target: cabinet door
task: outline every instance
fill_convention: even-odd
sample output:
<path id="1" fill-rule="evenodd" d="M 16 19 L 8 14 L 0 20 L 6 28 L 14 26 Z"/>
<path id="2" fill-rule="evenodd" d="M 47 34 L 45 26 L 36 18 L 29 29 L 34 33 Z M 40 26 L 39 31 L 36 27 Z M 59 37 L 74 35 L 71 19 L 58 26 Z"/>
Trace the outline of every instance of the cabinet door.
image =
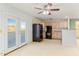
<path id="1" fill-rule="evenodd" d="M 21 40 L 21 44 L 22 43 L 26 42 L 26 23 L 22 21 L 21 20 L 20 27 L 20 33 L 21 37 L 20 35 Z"/>
<path id="2" fill-rule="evenodd" d="M 16 46 L 16 20 L 12 19 L 8 19 L 8 48 L 10 48 Z"/>

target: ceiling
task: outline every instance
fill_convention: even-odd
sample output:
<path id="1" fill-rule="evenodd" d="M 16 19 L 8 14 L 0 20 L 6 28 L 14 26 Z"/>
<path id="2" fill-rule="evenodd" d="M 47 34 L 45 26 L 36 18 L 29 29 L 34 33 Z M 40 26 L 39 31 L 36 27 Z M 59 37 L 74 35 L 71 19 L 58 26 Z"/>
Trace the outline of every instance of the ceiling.
<path id="1" fill-rule="evenodd" d="M 56 11 L 58 12 L 54 11 L 53 10 L 52 15 L 48 15 L 38 14 L 36 14 L 40 11 L 34 8 L 35 7 L 41 7 L 41 8 L 46 4 L 48 3 L 11 3 L 10 5 L 26 13 L 38 18 L 43 19 L 66 19 L 67 17 L 74 18 L 79 18 L 79 3 L 53 3 L 53 5 L 54 5 L 59 8 L 60 8 L 60 11 Z"/>

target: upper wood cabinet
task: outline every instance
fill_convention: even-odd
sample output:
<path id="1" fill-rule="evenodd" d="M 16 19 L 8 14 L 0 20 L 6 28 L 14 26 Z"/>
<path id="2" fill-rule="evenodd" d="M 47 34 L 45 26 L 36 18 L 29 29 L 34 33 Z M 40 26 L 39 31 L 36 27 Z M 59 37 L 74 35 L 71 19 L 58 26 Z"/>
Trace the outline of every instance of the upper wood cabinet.
<path id="1" fill-rule="evenodd" d="M 68 21 L 66 20 L 53 20 L 53 21 L 45 23 L 45 25 L 52 25 L 52 29 L 67 29 L 68 27 Z"/>

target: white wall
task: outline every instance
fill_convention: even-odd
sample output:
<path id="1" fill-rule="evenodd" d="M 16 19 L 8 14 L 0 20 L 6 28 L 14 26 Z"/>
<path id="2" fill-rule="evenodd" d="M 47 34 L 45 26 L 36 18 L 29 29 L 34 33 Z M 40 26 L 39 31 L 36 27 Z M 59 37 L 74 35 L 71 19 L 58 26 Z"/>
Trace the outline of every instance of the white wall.
<path id="1" fill-rule="evenodd" d="M 19 10 L 10 6 L 11 5 L 4 4 L 0 4 L 0 18 L 2 21 L 2 27 L 1 25 L 2 29 L 2 38 L 3 42 L 6 41 L 4 42 L 6 43 L 2 43 L 2 48 L 3 46 L 2 52 L 4 49 L 4 44 L 6 44 L 7 38 L 7 31 L 8 33 L 7 28 L 7 24 L 8 26 L 7 22 L 8 18 L 12 18 L 16 20 L 18 24 L 18 21 L 22 20 L 26 22 L 26 27 L 27 25 L 26 29 L 27 27 L 27 35 L 26 33 L 27 37 L 26 35 L 27 39 L 27 43 L 33 42 L 32 41 L 32 21 L 33 17 L 31 17 L 31 16 L 26 14 Z M 18 35 L 21 33 L 17 32 L 17 36 L 20 37 Z M 19 39 L 18 37 L 17 39 Z M 18 25 L 17 24 L 17 26 L 18 26 Z M 17 29 L 18 29 L 18 28 L 17 27 Z M 1 40 L 0 39 L 0 41 L 1 41 Z"/>

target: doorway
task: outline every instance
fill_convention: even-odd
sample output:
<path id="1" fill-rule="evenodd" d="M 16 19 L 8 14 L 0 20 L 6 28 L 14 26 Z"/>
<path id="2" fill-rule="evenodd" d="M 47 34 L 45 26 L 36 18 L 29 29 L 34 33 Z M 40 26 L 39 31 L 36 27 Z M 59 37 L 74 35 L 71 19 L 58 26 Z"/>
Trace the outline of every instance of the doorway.
<path id="1" fill-rule="evenodd" d="M 79 20 L 70 20 L 70 29 L 75 30 L 76 34 L 76 37 L 77 45 L 79 45 Z"/>
<path id="2" fill-rule="evenodd" d="M 78 40 L 79 38 L 79 21 L 77 21 L 75 22 L 76 26 L 75 24 L 76 28 L 76 36 Z"/>
<path id="3" fill-rule="evenodd" d="M 70 29 L 77 31 L 76 32 L 76 38 L 79 39 L 79 20 L 70 20 Z"/>

